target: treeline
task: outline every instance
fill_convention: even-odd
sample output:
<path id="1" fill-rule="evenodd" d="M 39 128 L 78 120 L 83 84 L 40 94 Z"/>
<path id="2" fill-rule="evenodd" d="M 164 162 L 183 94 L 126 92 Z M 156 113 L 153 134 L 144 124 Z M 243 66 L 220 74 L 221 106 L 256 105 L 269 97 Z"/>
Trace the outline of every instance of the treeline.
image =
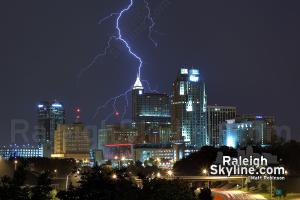
<path id="1" fill-rule="evenodd" d="M 209 169 L 210 165 L 216 160 L 217 154 L 219 151 L 224 153 L 222 154 L 225 155 L 234 157 L 238 155 L 236 149 L 224 146 L 217 148 L 210 146 L 203 146 L 201 150 L 175 163 L 174 168 L 176 175 L 202 175 L 203 169 Z M 297 156 L 300 155 L 300 143 L 295 141 L 291 141 L 286 143 L 280 142 L 275 143 L 267 147 L 253 146 L 254 153 L 270 153 L 277 156 L 279 162 L 284 165 L 288 172 L 290 176 L 300 176 L 300 159 L 297 159 Z"/>
<path id="2" fill-rule="evenodd" d="M 150 178 L 151 173 L 149 169 L 145 171 L 141 172 L 140 165 L 138 162 L 136 167 L 131 167 L 130 170 L 126 169 L 115 171 L 110 167 L 105 166 L 81 169 L 78 187 L 74 187 L 71 183 L 66 190 L 56 191 L 52 184 L 53 173 L 46 171 L 39 174 L 35 184 L 31 185 L 26 185 L 27 173 L 28 166 L 27 168 L 24 164 L 20 164 L 14 173 L 13 177 L 5 176 L 1 178 L 0 187 L 0 200 L 128 200 L 183 200 L 200 200 L 204 199 L 207 200 L 212 199 L 210 189 L 205 189 L 199 194 L 194 193 L 196 188 L 189 187 L 191 186 L 187 183 L 180 180 L 170 180 L 154 178 Z M 143 186 L 139 188 L 135 176 L 129 176 L 130 173 L 141 174 L 143 178 Z M 135 168 L 139 171 L 134 172 Z"/>

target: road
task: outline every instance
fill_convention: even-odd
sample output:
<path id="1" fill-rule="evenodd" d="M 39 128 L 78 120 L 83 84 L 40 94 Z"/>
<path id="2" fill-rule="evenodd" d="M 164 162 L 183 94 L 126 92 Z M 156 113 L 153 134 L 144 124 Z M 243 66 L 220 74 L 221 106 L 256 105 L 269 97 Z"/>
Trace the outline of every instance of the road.
<path id="1" fill-rule="evenodd" d="M 262 195 L 256 194 L 250 194 L 242 191 L 236 190 L 226 190 L 212 189 L 212 192 L 214 196 L 214 200 L 267 200 Z"/>

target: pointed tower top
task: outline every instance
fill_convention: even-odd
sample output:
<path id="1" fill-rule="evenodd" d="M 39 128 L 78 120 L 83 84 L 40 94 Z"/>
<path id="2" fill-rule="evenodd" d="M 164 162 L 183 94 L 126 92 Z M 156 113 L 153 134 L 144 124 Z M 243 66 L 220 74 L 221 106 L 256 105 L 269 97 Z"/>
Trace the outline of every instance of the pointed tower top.
<path id="1" fill-rule="evenodd" d="M 133 89 L 143 89 L 143 87 L 139 77 L 138 75 L 137 78 L 133 87 Z"/>

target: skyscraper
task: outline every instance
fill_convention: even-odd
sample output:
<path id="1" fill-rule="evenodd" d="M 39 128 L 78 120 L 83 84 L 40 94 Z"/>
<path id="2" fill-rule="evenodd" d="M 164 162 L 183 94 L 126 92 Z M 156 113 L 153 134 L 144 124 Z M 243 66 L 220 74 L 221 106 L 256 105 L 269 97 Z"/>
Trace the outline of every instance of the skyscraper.
<path id="1" fill-rule="evenodd" d="M 170 99 L 168 95 L 154 92 L 152 93 L 144 93 L 144 89 L 140 80 L 138 76 L 132 90 L 132 120 L 135 126 L 139 129 L 140 133 L 145 134 L 145 142 L 153 142 L 155 143 L 160 142 L 160 136 L 163 135 L 164 141 L 168 140 L 165 135 L 170 135 L 168 132 L 169 129 L 171 132 L 171 124 L 170 103 Z"/>
<path id="2" fill-rule="evenodd" d="M 208 106 L 207 109 L 207 118 L 208 128 L 209 144 L 213 146 L 221 146 L 223 143 L 223 134 L 220 134 L 220 128 L 225 121 L 229 119 L 234 119 L 236 116 L 236 107 L 228 106 L 220 106 L 214 105 L 216 106 Z"/>
<path id="3" fill-rule="evenodd" d="M 173 84 L 172 112 L 172 128 L 175 133 L 188 145 L 199 147 L 206 145 L 208 145 L 207 124 L 207 97 L 205 89 L 205 83 L 201 77 L 198 69 L 190 69 L 182 68 L 179 72 L 177 77 Z"/>
<path id="4" fill-rule="evenodd" d="M 52 151 L 52 146 L 53 142 L 54 132 L 58 124 L 64 124 L 65 122 L 65 111 L 62 104 L 60 102 L 56 101 L 51 102 L 47 101 L 42 101 L 44 102 L 40 102 L 37 106 L 37 119 L 38 133 L 38 137 L 39 143 L 43 145 L 44 151 L 44 155 L 45 157 L 49 157 L 51 155 Z"/>
<path id="5" fill-rule="evenodd" d="M 140 122 L 170 122 L 171 115 L 170 112 L 170 100 L 168 95 L 167 94 L 155 93 L 144 93 L 144 89 L 138 76 L 137 79 L 134 85 L 132 92 L 133 113 L 132 114 L 133 118 L 133 122 L 139 123 Z"/>

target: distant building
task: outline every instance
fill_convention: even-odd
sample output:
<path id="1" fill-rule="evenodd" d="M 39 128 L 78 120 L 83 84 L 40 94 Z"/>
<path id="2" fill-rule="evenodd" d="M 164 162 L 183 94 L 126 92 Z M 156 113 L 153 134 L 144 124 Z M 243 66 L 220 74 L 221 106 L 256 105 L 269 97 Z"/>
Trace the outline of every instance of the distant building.
<path id="1" fill-rule="evenodd" d="M 250 145 L 259 145 L 263 146 L 271 144 L 272 135 L 275 134 L 274 129 L 275 122 L 274 117 L 270 116 L 250 115 L 244 115 L 233 120 L 227 120 L 223 125 L 222 131 L 223 137 L 223 141 L 224 145 L 234 147 L 244 147 Z"/>
<path id="2" fill-rule="evenodd" d="M 1 146 L 0 149 L 0 157 L 5 158 L 3 159 L 16 158 L 20 157 L 23 158 L 28 158 L 39 157 L 43 157 L 43 147 L 41 146 L 22 145 L 10 145 L 8 146 Z"/>
<path id="3" fill-rule="evenodd" d="M 108 144 L 104 146 L 103 151 L 104 159 L 107 160 L 119 160 L 123 158 L 128 160 L 133 159 L 133 146 L 135 145 L 127 143 L 129 144 Z"/>
<path id="4" fill-rule="evenodd" d="M 229 119 L 234 119 L 236 116 L 236 107 L 228 106 L 220 106 L 214 105 L 216 106 L 208 106 L 207 109 L 207 120 L 208 126 L 207 124 L 209 140 L 209 144 L 213 146 L 219 146 L 223 145 L 223 134 L 220 135 L 220 128 L 225 121 Z"/>
<path id="5" fill-rule="evenodd" d="M 144 137 L 144 141 L 140 142 L 155 143 L 161 143 L 160 138 L 165 141 L 170 141 L 172 136 L 171 129 L 171 124 L 170 101 L 170 97 L 166 94 L 162 94 L 154 92 L 152 93 L 144 93 L 144 89 L 140 80 L 138 76 L 132 90 L 132 119 L 134 126 L 138 128 L 140 135 Z"/>
<path id="6" fill-rule="evenodd" d="M 51 102 L 47 101 L 44 101 L 37 104 L 37 116 L 38 136 L 39 144 L 43 145 L 44 149 L 44 156 L 46 157 L 50 157 L 50 156 L 53 151 L 53 142 L 54 132 L 57 127 L 58 124 L 64 124 L 65 122 L 65 111 L 63 106 L 60 102 L 56 101 Z"/>
<path id="7" fill-rule="evenodd" d="M 179 160 L 180 160 L 184 157 L 185 145 L 183 144 L 175 144 L 170 143 L 168 144 L 142 144 L 134 145 L 134 160 L 136 161 L 140 161 L 144 163 L 146 161 L 150 159 L 156 160 L 158 162 L 159 166 L 159 167 L 166 168 L 172 168 L 174 163 Z"/>
<path id="8" fill-rule="evenodd" d="M 172 127 L 173 132 L 188 145 L 196 146 L 199 147 L 203 146 L 208 145 L 207 124 L 207 98 L 205 86 L 203 79 L 201 79 L 199 69 L 188 69 L 182 68 L 173 84 L 172 112 Z"/>
<path id="9" fill-rule="evenodd" d="M 278 159 L 279 158 L 275 155 L 270 154 L 272 153 L 263 153 L 265 152 L 259 153 L 255 153 L 252 146 L 248 146 L 243 149 L 245 150 L 239 149 L 237 149 L 237 157 L 241 157 L 242 160 L 246 158 L 246 159 L 250 159 L 251 156 L 253 160 L 254 158 L 260 159 L 261 157 L 262 156 L 267 159 L 268 163 L 268 165 L 277 165 L 279 164 Z M 216 161 L 213 163 L 218 164 L 222 164 L 223 162 L 223 157 L 224 155 L 222 151 L 218 151 L 217 154 Z"/>
<path id="10" fill-rule="evenodd" d="M 105 145 L 110 144 L 119 144 L 138 143 L 139 139 L 138 130 L 131 125 L 127 124 L 119 124 L 117 125 L 105 125 L 103 128 L 99 129 L 98 136 L 98 149 L 102 149 Z"/>
<path id="11" fill-rule="evenodd" d="M 87 128 L 81 123 L 75 123 L 73 124 L 60 124 L 58 125 L 56 131 L 55 129 L 54 144 L 54 154 L 50 155 L 53 157 L 64 158 L 72 158 L 83 161 L 84 162 L 88 162 L 90 159 L 90 146 L 89 133 Z"/>

